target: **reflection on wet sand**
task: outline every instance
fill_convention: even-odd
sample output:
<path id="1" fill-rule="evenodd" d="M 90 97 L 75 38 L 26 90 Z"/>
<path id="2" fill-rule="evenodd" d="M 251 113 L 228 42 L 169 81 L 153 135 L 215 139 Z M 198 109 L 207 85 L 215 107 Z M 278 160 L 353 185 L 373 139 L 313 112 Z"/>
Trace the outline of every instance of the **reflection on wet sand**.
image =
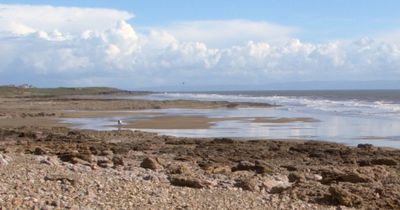
<path id="1" fill-rule="evenodd" d="M 400 122 L 397 120 L 393 120 L 378 118 L 362 118 L 354 116 L 335 115 L 316 113 L 299 113 L 277 108 L 270 108 L 266 109 L 260 108 L 247 108 L 243 109 L 162 109 L 133 112 L 118 111 L 114 116 L 112 112 L 105 113 L 97 112 L 80 114 L 74 118 L 63 118 L 62 123 L 68 123 L 77 128 L 104 130 L 111 130 L 119 128 L 128 129 L 138 129 L 152 132 L 156 132 L 163 135 L 170 135 L 184 137 L 226 137 L 262 139 L 307 139 L 331 141 L 351 145 L 356 145 L 360 143 L 369 143 L 379 146 L 400 148 L 399 139 Z M 117 120 L 123 120 L 123 126 L 117 126 Z M 73 117 L 74 113 L 68 116 Z M 98 113 L 100 117 L 95 117 Z"/>

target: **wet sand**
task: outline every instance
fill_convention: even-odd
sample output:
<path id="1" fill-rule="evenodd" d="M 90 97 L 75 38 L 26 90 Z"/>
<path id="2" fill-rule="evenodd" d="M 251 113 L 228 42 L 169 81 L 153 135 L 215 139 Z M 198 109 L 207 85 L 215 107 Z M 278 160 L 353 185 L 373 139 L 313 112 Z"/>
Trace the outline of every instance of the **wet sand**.
<path id="1" fill-rule="evenodd" d="M 254 123 L 288 123 L 301 122 L 305 123 L 314 122 L 318 122 L 318 120 L 311 118 L 300 117 L 294 118 L 274 118 L 262 117 L 258 117 L 253 120 Z"/>

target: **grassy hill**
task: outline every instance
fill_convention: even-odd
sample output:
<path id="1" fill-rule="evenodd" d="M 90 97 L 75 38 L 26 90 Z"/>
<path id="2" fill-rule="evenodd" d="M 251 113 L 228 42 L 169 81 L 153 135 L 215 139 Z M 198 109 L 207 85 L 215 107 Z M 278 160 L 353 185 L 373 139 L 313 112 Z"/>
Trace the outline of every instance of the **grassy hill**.
<path id="1" fill-rule="evenodd" d="M 128 91 L 124 91 L 119 89 L 106 87 L 95 87 L 73 88 L 67 88 L 63 87 L 55 88 L 33 88 L 35 87 L 29 88 L 9 86 L 0 86 L 0 97 L 22 97 L 37 96 L 41 96 L 45 97 L 46 96 L 51 97 L 49 96 L 71 95 L 75 95 L 98 94 L 106 94 L 117 93 L 130 92 Z"/>

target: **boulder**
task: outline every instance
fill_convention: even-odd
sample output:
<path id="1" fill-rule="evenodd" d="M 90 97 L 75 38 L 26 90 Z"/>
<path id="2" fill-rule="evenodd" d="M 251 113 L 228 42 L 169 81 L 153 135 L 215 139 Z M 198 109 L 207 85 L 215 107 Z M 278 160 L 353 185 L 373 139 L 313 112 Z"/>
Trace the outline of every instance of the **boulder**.
<path id="1" fill-rule="evenodd" d="M 273 171 L 272 167 L 265 162 L 260 160 L 257 160 L 253 163 L 252 163 L 248 161 L 241 161 L 235 166 L 231 168 L 232 173 L 233 172 L 238 171 L 244 171 L 242 170 L 249 171 L 253 171 L 260 174 L 271 174 Z"/>
<path id="2" fill-rule="evenodd" d="M 335 169 L 331 170 L 325 170 L 321 172 L 322 178 L 321 183 L 324 184 L 328 184 L 341 182 L 358 183 L 366 183 L 371 181 L 371 179 L 367 176 L 363 174 L 361 174 L 355 171 L 347 172 L 345 172 Z"/>
<path id="3" fill-rule="evenodd" d="M 144 168 L 154 170 L 154 171 L 163 169 L 163 166 L 155 159 L 150 157 L 146 157 L 142 162 L 140 165 L 143 169 Z"/>
<path id="4" fill-rule="evenodd" d="M 169 178 L 171 185 L 184 187 L 197 188 L 197 189 L 204 188 L 210 188 L 215 185 L 215 183 L 205 180 L 198 179 L 198 178 L 189 177 L 175 176 L 171 176 L 173 177 L 169 177 Z"/>
<path id="5" fill-rule="evenodd" d="M 110 150 L 103 150 L 101 153 L 101 155 L 106 156 L 112 156 L 114 153 Z"/>
<path id="6" fill-rule="evenodd" d="M 361 197 L 350 192 L 344 189 L 339 186 L 331 186 L 329 189 L 330 195 L 332 200 L 337 203 L 337 204 L 342 205 L 349 207 L 359 207 L 362 205 L 363 201 Z"/>
<path id="7" fill-rule="evenodd" d="M 124 162 L 122 157 L 118 156 L 114 156 L 112 159 L 112 161 L 115 167 L 116 166 L 124 166 Z"/>
<path id="8" fill-rule="evenodd" d="M 272 174 L 273 172 L 273 167 L 269 165 L 269 164 L 264 161 L 260 160 L 256 160 L 255 163 L 254 169 L 257 173 L 262 174 Z"/>
<path id="9" fill-rule="evenodd" d="M 183 164 L 173 164 L 168 166 L 168 173 L 173 174 L 189 174 L 190 172 L 190 168 Z"/>
<path id="10" fill-rule="evenodd" d="M 265 177 L 262 184 L 262 188 L 266 191 L 272 194 L 279 193 L 280 193 L 291 187 L 292 184 L 289 181 L 288 177 L 283 175 L 281 176 L 273 176 Z"/>
<path id="11" fill-rule="evenodd" d="M 42 148 L 38 147 L 36 147 L 34 151 L 34 154 L 37 155 L 46 155 L 47 153 L 47 151 Z"/>
<path id="12" fill-rule="evenodd" d="M 231 171 L 231 167 L 226 165 L 225 166 L 223 165 L 219 166 L 215 166 L 211 168 L 210 167 L 210 171 L 209 169 L 208 172 L 216 174 L 223 174 L 230 173 Z"/>
<path id="13" fill-rule="evenodd" d="M 103 168 L 109 168 L 113 167 L 113 162 L 109 160 L 105 160 L 103 159 L 104 160 L 99 160 L 97 161 L 97 165 Z"/>
<path id="14" fill-rule="evenodd" d="M 397 165 L 397 161 L 393 159 L 389 158 L 380 158 L 376 159 L 372 159 L 371 162 L 372 165 L 382 165 L 393 166 Z"/>
<path id="15" fill-rule="evenodd" d="M 290 182 L 300 182 L 304 180 L 305 179 L 304 175 L 301 174 L 297 172 L 291 172 L 288 176 L 289 183 Z"/>
<path id="16" fill-rule="evenodd" d="M 242 179 L 236 180 L 236 182 L 234 186 L 242 189 L 248 191 L 256 192 L 261 191 L 259 180 L 258 180 L 255 178 L 250 178 L 246 179 Z"/>
<path id="17" fill-rule="evenodd" d="M 371 144 L 359 144 L 358 143 L 357 148 L 363 149 L 367 149 L 368 150 L 373 148 L 373 145 Z"/>
<path id="18" fill-rule="evenodd" d="M 249 171 L 247 170 L 255 170 L 255 164 L 252 163 L 248 161 L 241 161 L 235 166 L 231 168 L 232 172 L 245 170 Z"/>

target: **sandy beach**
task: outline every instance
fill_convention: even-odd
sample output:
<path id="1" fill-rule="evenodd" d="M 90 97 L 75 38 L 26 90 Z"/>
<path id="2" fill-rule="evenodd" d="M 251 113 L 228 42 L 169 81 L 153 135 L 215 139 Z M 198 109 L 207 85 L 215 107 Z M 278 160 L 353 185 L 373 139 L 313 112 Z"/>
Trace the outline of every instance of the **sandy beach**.
<path id="1" fill-rule="evenodd" d="M 300 140 L 294 141 L 272 140 L 237 140 L 229 138 L 180 138 L 139 131 L 124 130 L 102 131 L 71 129 L 72 125 L 63 123 L 60 118 L 120 117 L 130 115 L 154 115 L 156 109 L 173 108 L 218 108 L 259 107 L 270 108 L 269 104 L 192 101 L 185 100 L 171 101 L 155 101 L 110 99 L 72 95 L 68 96 L 34 97 L 1 97 L 0 102 L 0 182 L 0 207 L 7 209 L 21 208 L 64 209 L 339 209 L 400 209 L 400 150 L 380 148 L 367 144 L 350 147 L 334 143 Z M 122 128 L 147 128 L 180 129 L 207 128 L 214 122 L 228 120 L 233 118 L 214 119 L 201 116 L 160 116 L 128 123 Z M 253 122 L 282 123 L 299 123 L 316 121 L 310 118 L 254 118 Z"/>

